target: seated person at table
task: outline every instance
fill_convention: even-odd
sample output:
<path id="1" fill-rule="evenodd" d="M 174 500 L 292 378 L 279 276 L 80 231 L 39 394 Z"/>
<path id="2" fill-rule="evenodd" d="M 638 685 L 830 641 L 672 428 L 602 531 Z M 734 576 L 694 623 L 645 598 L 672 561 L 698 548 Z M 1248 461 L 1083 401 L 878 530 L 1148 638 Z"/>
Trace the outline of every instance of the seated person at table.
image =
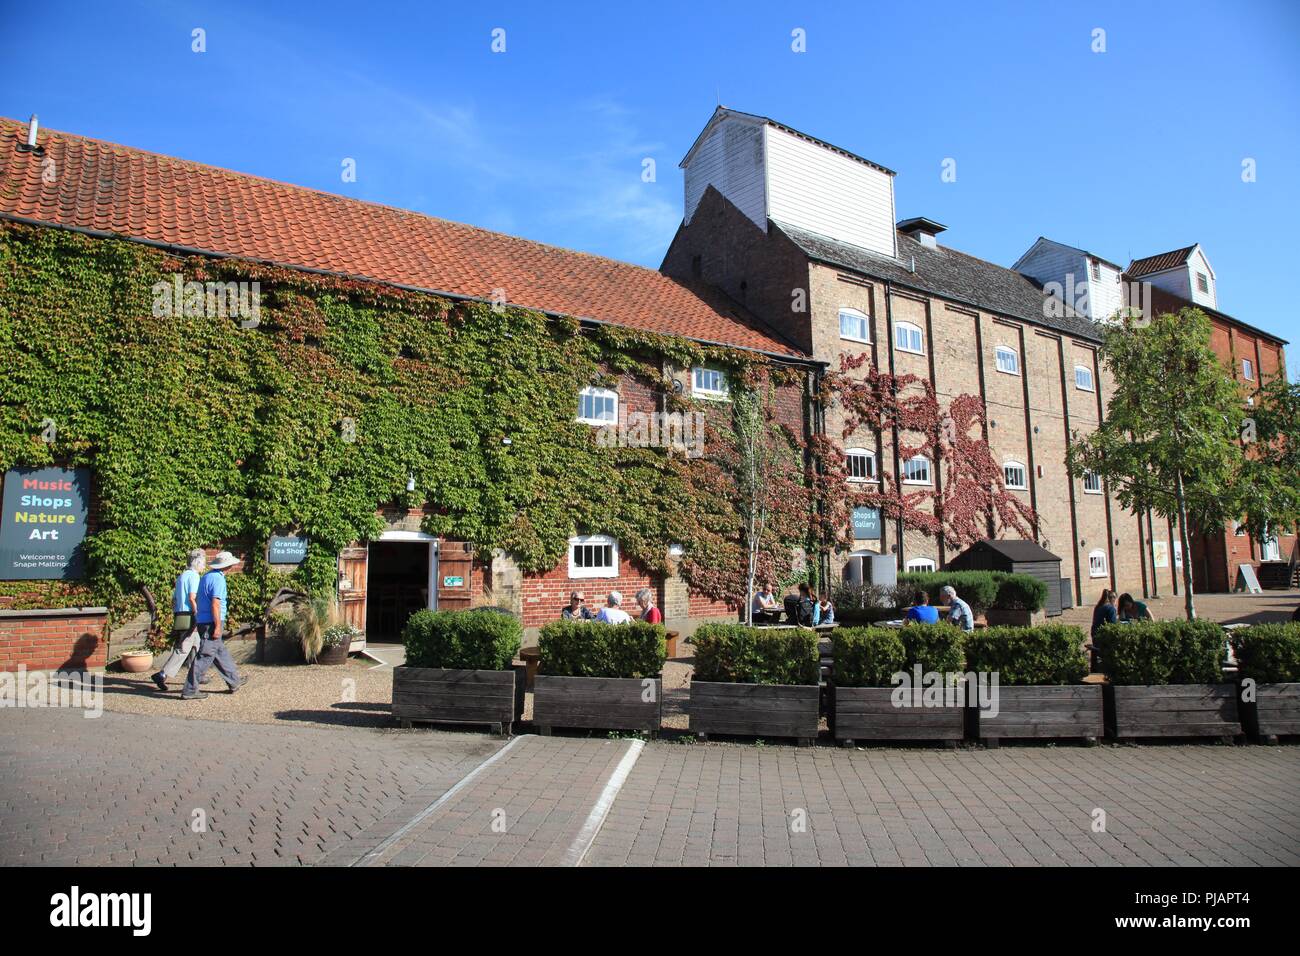
<path id="1" fill-rule="evenodd" d="M 938 610 L 929 604 L 929 595 L 924 591 L 918 590 L 914 595 L 912 605 L 907 612 L 904 619 L 904 623 L 915 623 L 932 624 L 939 622 Z"/>
<path id="2" fill-rule="evenodd" d="M 636 600 L 640 610 L 639 619 L 651 624 L 659 624 L 663 622 L 662 612 L 654 605 L 654 593 L 648 588 L 641 588 L 636 595 Z"/>
<path id="3" fill-rule="evenodd" d="M 608 593 L 606 605 L 596 616 L 595 621 L 613 624 L 625 624 L 631 622 L 631 616 L 620 607 L 623 599 L 621 593 L 617 591 L 612 591 Z"/>
<path id="4" fill-rule="evenodd" d="M 817 622 L 817 603 L 816 598 L 808 584 L 804 582 L 798 585 L 798 596 L 794 606 L 795 614 L 792 622 L 805 627 L 813 627 Z"/>
<path id="5" fill-rule="evenodd" d="M 834 610 L 833 605 L 829 598 L 824 597 L 817 602 L 817 608 L 815 618 L 816 624 L 821 625 L 833 624 L 835 620 Z"/>
<path id="6" fill-rule="evenodd" d="M 752 605 L 753 617 L 753 622 L 773 622 L 779 620 L 781 607 L 776 600 L 773 593 L 773 588 L 771 584 L 764 584 L 754 596 Z"/>
<path id="7" fill-rule="evenodd" d="M 570 596 L 570 603 L 563 608 L 561 614 L 563 620 L 592 620 L 596 615 L 584 603 L 584 597 L 581 592 L 573 591 Z"/>
<path id="8" fill-rule="evenodd" d="M 1135 599 L 1128 593 L 1124 593 L 1119 597 L 1118 606 L 1119 620 L 1123 622 L 1154 620 L 1153 616 L 1144 602 Z"/>

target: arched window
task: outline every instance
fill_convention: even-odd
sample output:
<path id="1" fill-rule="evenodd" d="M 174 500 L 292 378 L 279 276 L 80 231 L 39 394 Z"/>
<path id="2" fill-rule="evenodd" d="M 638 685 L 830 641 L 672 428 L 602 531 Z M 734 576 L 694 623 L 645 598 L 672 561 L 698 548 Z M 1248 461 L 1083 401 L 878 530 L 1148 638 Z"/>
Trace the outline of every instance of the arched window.
<path id="1" fill-rule="evenodd" d="M 1108 576 L 1108 561 L 1106 553 L 1102 550 L 1094 550 L 1088 554 L 1089 574 L 1090 578 L 1102 578 Z"/>
<path id="2" fill-rule="evenodd" d="M 583 536 L 577 536 L 569 538 L 569 578 L 613 578 L 618 576 L 619 568 L 619 551 L 617 539 L 606 535 L 595 534 Z"/>
<path id="3" fill-rule="evenodd" d="M 850 448 L 845 451 L 847 477 L 849 481 L 860 482 L 876 481 L 877 475 L 875 453 L 861 448 Z"/>
<path id="4" fill-rule="evenodd" d="M 895 322 L 894 341 L 896 350 L 920 354 L 924 354 L 924 335 L 918 326 L 904 322 Z"/>
<path id="5" fill-rule="evenodd" d="M 905 570 L 909 572 L 932 572 L 936 570 L 936 562 L 930 558 L 913 558 L 906 562 Z"/>
<path id="6" fill-rule="evenodd" d="M 1027 490 L 1027 470 L 1024 464 L 1014 461 L 1009 461 L 1003 464 L 1004 480 L 1006 488 L 1016 490 Z"/>
<path id="7" fill-rule="evenodd" d="M 1085 366 L 1075 366 L 1074 372 L 1077 389 L 1091 392 L 1095 390 L 1092 370 Z"/>
<path id="8" fill-rule="evenodd" d="M 839 311 L 840 334 L 841 338 L 864 343 L 870 343 L 870 329 L 868 317 L 863 313 L 853 308 L 843 307 Z"/>
<path id="9" fill-rule="evenodd" d="M 612 390 L 593 386 L 584 388 L 579 392 L 579 421 L 597 426 L 618 423 L 618 394 Z"/>
<path id="10" fill-rule="evenodd" d="M 996 367 L 999 372 L 1015 375 L 1019 375 L 1019 357 L 1017 351 L 1007 346 L 997 346 L 995 350 Z"/>
<path id="11" fill-rule="evenodd" d="M 928 458 L 918 455 L 905 462 L 903 469 L 903 484 L 931 484 L 931 464 Z"/>

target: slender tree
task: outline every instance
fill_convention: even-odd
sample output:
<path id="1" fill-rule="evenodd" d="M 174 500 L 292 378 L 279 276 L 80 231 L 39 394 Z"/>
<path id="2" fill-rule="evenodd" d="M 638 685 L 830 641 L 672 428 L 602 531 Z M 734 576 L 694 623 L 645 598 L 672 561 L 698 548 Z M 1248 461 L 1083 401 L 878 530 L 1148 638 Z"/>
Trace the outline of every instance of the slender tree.
<path id="1" fill-rule="evenodd" d="M 1237 498 L 1244 528 L 1257 540 L 1264 540 L 1295 527 L 1300 520 L 1300 384 L 1288 382 L 1280 372 L 1264 383 L 1252 397 L 1254 404 L 1247 408 L 1241 434 L 1246 456 L 1239 477 Z"/>

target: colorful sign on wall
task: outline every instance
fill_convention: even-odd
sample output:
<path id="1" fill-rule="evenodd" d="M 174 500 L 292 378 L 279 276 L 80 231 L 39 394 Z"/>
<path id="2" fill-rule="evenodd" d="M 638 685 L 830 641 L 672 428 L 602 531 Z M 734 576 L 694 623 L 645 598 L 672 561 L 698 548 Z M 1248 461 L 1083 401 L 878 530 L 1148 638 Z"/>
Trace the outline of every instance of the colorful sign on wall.
<path id="1" fill-rule="evenodd" d="M 0 580 L 74 580 L 84 576 L 84 544 L 90 492 L 89 468 L 15 468 L 5 474 L 3 490 L 3 512 L 0 516 Z"/>

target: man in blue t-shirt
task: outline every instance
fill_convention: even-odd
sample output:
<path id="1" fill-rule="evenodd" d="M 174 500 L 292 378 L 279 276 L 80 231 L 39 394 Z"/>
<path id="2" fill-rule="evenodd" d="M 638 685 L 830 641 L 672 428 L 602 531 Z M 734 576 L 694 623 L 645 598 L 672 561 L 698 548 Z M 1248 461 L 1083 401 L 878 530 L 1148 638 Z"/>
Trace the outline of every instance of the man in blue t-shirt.
<path id="1" fill-rule="evenodd" d="M 924 591 L 917 590 L 914 595 L 913 604 L 906 613 L 904 623 L 911 623 L 934 624 L 939 622 L 938 610 L 929 604 L 929 595 Z"/>
<path id="2" fill-rule="evenodd" d="M 197 688 L 209 667 L 215 665 L 233 694 L 247 681 L 240 674 L 222 638 L 227 614 L 227 584 L 223 570 L 240 563 L 229 551 L 221 551 L 209 564 L 209 571 L 200 580 L 197 595 L 197 606 L 195 614 L 200 642 L 198 654 L 190 669 L 182 696 L 186 700 L 203 699 L 208 695 Z"/>
<path id="3" fill-rule="evenodd" d="M 172 641 L 173 649 L 162 669 L 151 677 L 161 691 L 167 691 L 167 681 L 176 675 L 191 653 L 196 652 L 199 644 L 195 618 L 199 584 L 206 561 L 204 550 L 197 548 L 188 553 L 188 565 L 178 578 L 174 588 L 172 605 L 173 617 Z"/>

